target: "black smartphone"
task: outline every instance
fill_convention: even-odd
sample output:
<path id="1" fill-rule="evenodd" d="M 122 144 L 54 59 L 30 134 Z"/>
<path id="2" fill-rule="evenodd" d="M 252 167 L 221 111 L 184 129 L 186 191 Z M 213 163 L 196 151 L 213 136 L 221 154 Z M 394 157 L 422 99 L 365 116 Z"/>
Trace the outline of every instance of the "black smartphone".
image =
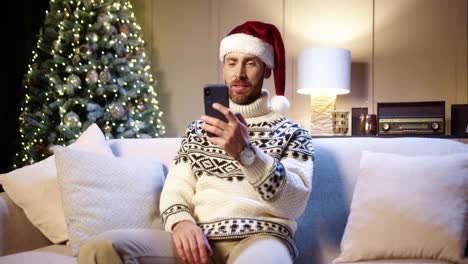
<path id="1" fill-rule="evenodd" d="M 205 86 L 203 92 L 204 99 L 205 115 L 217 118 L 224 121 L 224 122 L 228 122 L 226 117 L 220 112 L 216 110 L 212 107 L 213 103 L 218 103 L 225 106 L 225 107 L 229 108 L 229 98 L 228 87 L 223 84 L 211 84 Z M 211 132 L 207 132 L 208 136 L 214 136 Z"/>

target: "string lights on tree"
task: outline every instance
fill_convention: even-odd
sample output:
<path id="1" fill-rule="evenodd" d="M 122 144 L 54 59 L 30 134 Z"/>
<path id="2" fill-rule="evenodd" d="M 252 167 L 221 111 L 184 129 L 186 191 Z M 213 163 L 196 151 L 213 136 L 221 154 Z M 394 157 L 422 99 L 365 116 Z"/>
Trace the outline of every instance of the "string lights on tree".
<path id="1" fill-rule="evenodd" d="M 50 155 L 50 147 L 54 145 L 68 145 L 74 142 L 86 128 L 95 123 L 104 131 L 106 138 L 135 138 L 158 137 L 165 133 L 165 128 L 161 121 L 162 111 L 160 110 L 155 89 L 157 82 L 153 77 L 145 51 L 140 26 L 136 23 L 130 2 L 122 0 L 50 0 L 50 9 L 46 15 L 32 59 L 24 78 L 24 99 L 21 106 L 20 123 L 20 136 L 21 146 L 15 158 L 14 167 L 22 166 L 42 160 Z"/>

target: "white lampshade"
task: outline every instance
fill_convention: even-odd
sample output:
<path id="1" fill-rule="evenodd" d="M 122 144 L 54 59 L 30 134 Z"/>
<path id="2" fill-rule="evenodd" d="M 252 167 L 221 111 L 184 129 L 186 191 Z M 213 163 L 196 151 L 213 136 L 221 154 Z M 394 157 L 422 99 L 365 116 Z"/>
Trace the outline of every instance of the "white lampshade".
<path id="1" fill-rule="evenodd" d="M 350 51 L 342 48 L 306 48 L 300 52 L 298 60 L 298 85 L 297 92 L 303 94 L 314 94 L 324 92 L 337 95 L 342 94 L 346 94 L 350 92 L 350 70 L 351 66 L 350 59 Z"/>

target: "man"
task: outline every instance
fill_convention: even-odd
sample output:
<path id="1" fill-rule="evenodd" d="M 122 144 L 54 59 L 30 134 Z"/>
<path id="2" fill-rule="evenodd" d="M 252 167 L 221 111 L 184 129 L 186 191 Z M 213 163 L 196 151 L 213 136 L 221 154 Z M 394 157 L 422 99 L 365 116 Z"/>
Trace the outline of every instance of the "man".
<path id="1" fill-rule="evenodd" d="M 166 233 L 162 235 L 156 231 L 142 231 L 134 241 L 123 233 L 84 245 L 80 250 L 79 263 L 117 263 L 122 259 L 136 259 L 140 256 L 161 256 L 162 246 L 167 248 L 168 234 L 172 233 L 172 241 L 176 249 L 174 253 L 185 262 L 192 263 L 291 263 L 297 252 L 292 238 L 296 229 L 296 220 L 303 212 L 310 194 L 313 163 L 313 150 L 308 132 L 301 126 L 289 120 L 272 110 L 284 111 L 289 104 L 284 96 L 285 74 L 285 54 L 282 38 L 277 28 L 273 25 L 255 21 L 248 21 L 232 30 L 222 41 L 220 47 L 220 59 L 223 64 L 223 78 L 229 89 L 230 108 L 215 103 L 214 108 L 219 111 L 227 118 L 228 122 L 204 115 L 189 126 L 183 139 L 181 147 L 169 172 L 161 195 L 160 209 Z M 276 95 L 271 109 L 268 92 L 262 89 L 263 80 L 271 76 L 273 70 Z M 207 132 L 213 133 L 214 137 L 208 137 Z"/>
<path id="2" fill-rule="evenodd" d="M 230 109 L 218 104 L 212 106 L 227 118 L 228 122 L 204 115 L 190 125 L 182 142 L 182 146 L 169 173 L 162 193 L 160 207 L 166 232 L 172 232 L 174 244 L 181 258 L 189 263 L 207 263 L 209 257 L 220 263 L 291 263 L 296 251 L 293 241 L 293 234 L 296 228 L 295 220 L 302 214 L 311 190 L 311 183 L 313 152 L 308 132 L 299 125 L 270 110 L 267 90 L 262 90 L 263 80 L 270 77 L 273 68 L 277 94 L 284 95 L 284 46 L 278 29 L 273 25 L 254 21 L 250 21 L 235 28 L 222 41 L 220 47 L 220 58 L 223 63 L 223 79 L 229 89 Z M 214 133 L 215 137 L 208 137 L 206 132 Z M 280 108 L 286 103 L 282 101 Z"/>

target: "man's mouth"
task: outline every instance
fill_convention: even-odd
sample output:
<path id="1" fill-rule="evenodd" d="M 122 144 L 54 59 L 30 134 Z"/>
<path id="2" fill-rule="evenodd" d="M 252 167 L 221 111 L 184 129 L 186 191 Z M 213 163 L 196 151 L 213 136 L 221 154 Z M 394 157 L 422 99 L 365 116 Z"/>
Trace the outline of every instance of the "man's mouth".
<path id="1" fill-rule="evenodd" d="M 234 83 L 230 86 L 237 92 L 241 92 L 241 93 L 248 90 L 249 89 L 249 85 L 245 83 Z"/>

